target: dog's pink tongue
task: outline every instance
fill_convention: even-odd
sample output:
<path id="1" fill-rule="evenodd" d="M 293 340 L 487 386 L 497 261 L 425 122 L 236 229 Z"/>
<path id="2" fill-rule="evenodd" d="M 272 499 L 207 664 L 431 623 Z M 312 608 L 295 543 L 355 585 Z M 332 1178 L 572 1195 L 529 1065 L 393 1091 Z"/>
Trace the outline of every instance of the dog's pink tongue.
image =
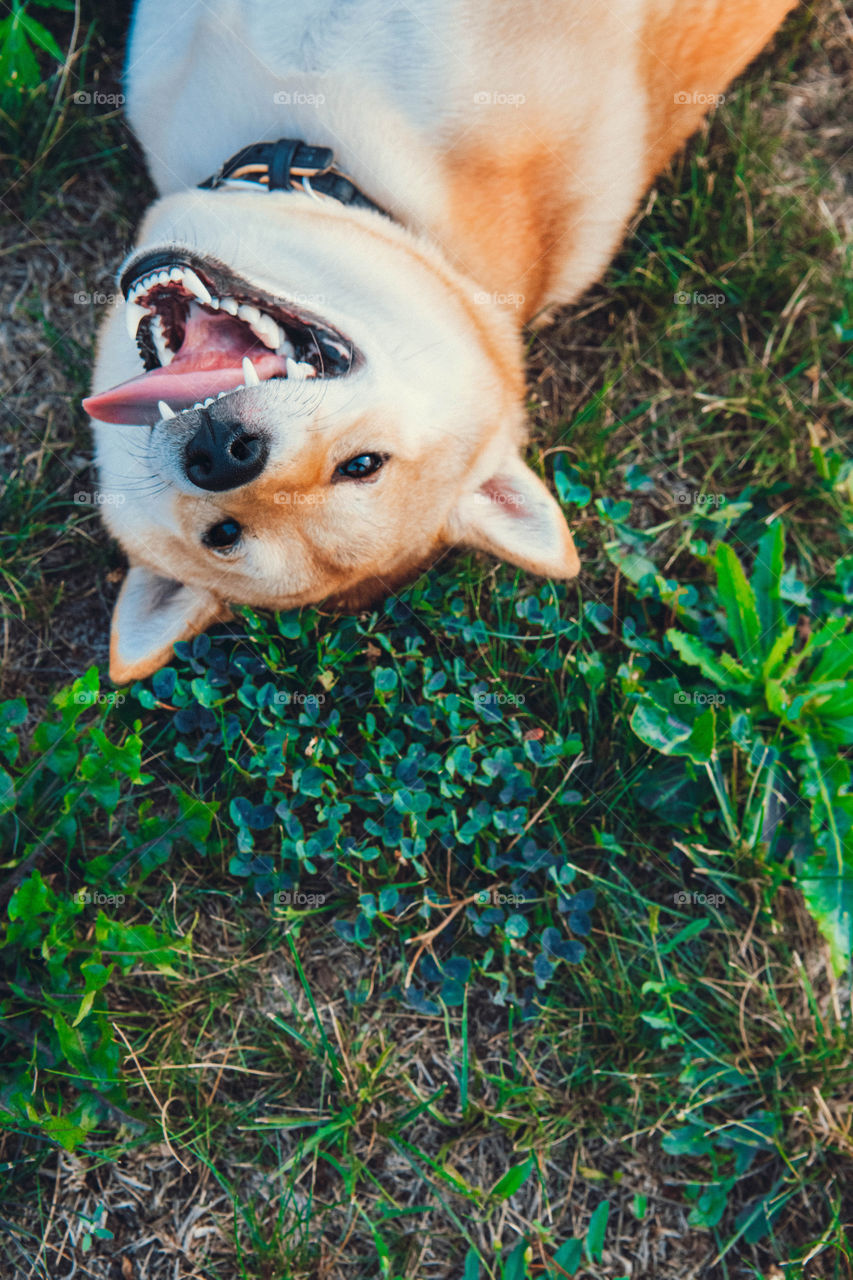
<path id="1" fill-rule="evenodd" d="M 104 422 L 149 425 L 160 420 L 159 401 L 165 401 L 175 413 L 245 382 L 242 367 L 243 356 L 249 356 L 260 380 L 286 375 L 286 360 L 269 350 L 253 335 L 248 327 L 222 313 L 212 314 L 192 306 L 181 348 L 168 365 L 158 368 L 83 400 L 83 407 L 90 416 Z"/>

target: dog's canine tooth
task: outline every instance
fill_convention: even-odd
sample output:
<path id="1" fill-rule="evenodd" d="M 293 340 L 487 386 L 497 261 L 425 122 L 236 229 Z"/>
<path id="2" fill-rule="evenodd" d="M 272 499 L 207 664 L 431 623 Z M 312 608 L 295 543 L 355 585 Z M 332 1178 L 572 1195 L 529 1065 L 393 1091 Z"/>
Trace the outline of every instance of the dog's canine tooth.
<path id="1" fill-rule="evenodd" d="M 251 360 L 248 356 L 244 356 L 242 362 L 242 369 L 244 376 L 244 385 L 248 387 L 260 385 L 260 379 L 253 365 Z"/>
<path id="2" fill-rule="evenodd" d="M 230 315 L 236 317 L 238 313 L 239 306 L 236 299 L 229 296 L 220 299 L 220 308 Z"/>
<path id="3" fill-rule="evenodd" d="M 250 324 L 253 333 L 271 350 L 276 350 L 281 340 L 281 332 L 279 327 L 271 317 L 261 312 L 260 318 Z"/>
<path id="4" fill-rule="evenodd" d="M 200 301 L 204 304 L 210 305 L 211 301 L 211 295 L 205 286 L 194 271 L 186 267 L 183 271 L 183 282 L 185 287 Z"/>
<path id="5" fill-rule="evenodd" d="M 168 420 L 176 417 L 177 415 L 165 401 L 161 400 L 158 403 L 158 409 L 163 420 Z"/>
<path id="6" fill-rule="evenodd" d="M 148 310 L 143 306 L 129 298 L 125 307 L 125 320 L 128 333 L 131 339 L 135 340 L 139 326 L 143 318 L 149 314 Z"/>

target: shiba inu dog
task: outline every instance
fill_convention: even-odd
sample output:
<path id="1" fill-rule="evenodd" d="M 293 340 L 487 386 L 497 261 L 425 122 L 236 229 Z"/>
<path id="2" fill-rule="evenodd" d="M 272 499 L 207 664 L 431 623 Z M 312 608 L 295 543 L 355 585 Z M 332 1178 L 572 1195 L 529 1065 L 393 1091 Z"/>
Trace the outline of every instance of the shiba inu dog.
<path id="1" fill-rule="evenodd" d="M 642 193 L 729 83 L 760 50 L 796 0 L 539 0 L 207 0 L 141 0 L 135 13 L 126 70 L 128 114 L 161 197 L 144 216 L 136 247 L 120 271 L 121 297 L 104 323 L 88 410 L 94 420 L 103 512 L 131 562 L 113 617 L 110 675 L 122 684 L 167 662 L 174 641 L 194 636 L 238 602 L 284 610 L 320 600 L 353 609 L 400 585 L 454 544 L 480 548 L 537 574 L 570 579 L 579 561 L 561 508 L 522 457 L 525 431 L 522 329 L 548 309 L 575 300 L 604 270 Z"/>

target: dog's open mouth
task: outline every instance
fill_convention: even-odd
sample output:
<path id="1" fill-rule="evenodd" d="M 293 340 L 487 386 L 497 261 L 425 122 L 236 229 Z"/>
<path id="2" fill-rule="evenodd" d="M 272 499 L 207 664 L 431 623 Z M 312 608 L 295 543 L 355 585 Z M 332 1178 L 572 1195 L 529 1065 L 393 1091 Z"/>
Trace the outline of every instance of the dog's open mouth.
<path id="1" fill-rule="evenodd" d="M 150 424 L 188 408 L 204 406 L 227 393 L 273 379 L 304 380 L 339 376 L 351 370 L 357 358 L 351 343 L 334 329 L 284 301 L 256 291 L 216 264 L 160 253 L 146 255 L 127 269 L 121 280 L 128 331 L 137 344 L 146 373 L 83 401 L 85 410 L 93 417 L 106 422 Z"/>

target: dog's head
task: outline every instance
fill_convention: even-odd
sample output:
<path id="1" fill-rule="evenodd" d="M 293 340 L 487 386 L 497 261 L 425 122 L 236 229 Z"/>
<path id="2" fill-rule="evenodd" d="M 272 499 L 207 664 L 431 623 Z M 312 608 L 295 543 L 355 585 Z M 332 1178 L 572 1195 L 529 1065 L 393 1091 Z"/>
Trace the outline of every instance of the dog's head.
<path id="1" fill-rule="evenodd" d="M 139 245 L 120 273 L 122 295 L 103 334 L 89 412 L 96 421 L 102 509 L 132 563 L 114 614 L 110 673 L 120 683 L 149 673 L 168 660 L 174 640 L 189 638 L 228 613 L 228 602 L 283 609 L 326 600 L 341 607 L 358 607 L 399 585 L 452 545 L 476 546 L 539 574 L 571 578 L 579 567 L 573 543 L 557 502 L 520 457 L 524 421 L 522 359 L 516 327 L 433 249 L 377 215 L 286 195 L 231 191 L 178 194 L 156 204 L 143 224 Z"/>

